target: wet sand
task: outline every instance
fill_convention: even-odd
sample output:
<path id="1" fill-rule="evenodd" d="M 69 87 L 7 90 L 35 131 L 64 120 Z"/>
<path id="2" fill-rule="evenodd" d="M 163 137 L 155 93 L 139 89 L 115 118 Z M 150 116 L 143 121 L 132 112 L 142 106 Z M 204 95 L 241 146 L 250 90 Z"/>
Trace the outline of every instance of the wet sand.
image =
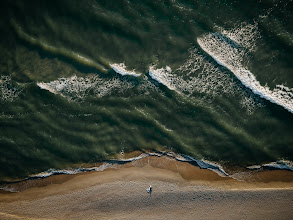
<path id="1" fill-rule="evenodd" d="M 26 181 L 13 186 L 21 192 L 14 193 L 0 193 L 0 219 L 290 219 L 293 215 L 293 172 L 280 170 L 258 172 L 252 171 L 246 181 L 240 181 L 220 176 L 209 170 L 201 169 L 186 162 L 179 162 L 167 157 L 149 157 L 117 167 L 117 169 L 110 169 L 100 172 L 92 172 L 73 175 L 56 175 L 43 179 Z M 145 191 L 150 184 L 154 188 L 151 196 Z"/>

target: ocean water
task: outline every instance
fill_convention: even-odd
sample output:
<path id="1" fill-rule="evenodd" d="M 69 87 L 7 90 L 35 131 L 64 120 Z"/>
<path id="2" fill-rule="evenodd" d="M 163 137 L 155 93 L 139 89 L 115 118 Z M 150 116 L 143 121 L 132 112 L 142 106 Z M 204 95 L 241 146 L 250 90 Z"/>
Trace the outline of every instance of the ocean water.
<path id="1" fill-rule="evenodd" d="M 190 158 L 203 168 L 215 167 L 226 175 L 229 170 L 258 169 L 265 167 L 281 168 L 292 170 L 293 152 L 293 2 L 289 0 L 250 0 L 246 1 L 210 0 L 142 0 L 85 0 L 41 1 L 1 0 L 0 8 L 0 181 L 11 181 L 52 171 L 56 173 L 79 166 L 108 160 L 115 155 L 134 151 L 151 152 L 171 152 Z"/>

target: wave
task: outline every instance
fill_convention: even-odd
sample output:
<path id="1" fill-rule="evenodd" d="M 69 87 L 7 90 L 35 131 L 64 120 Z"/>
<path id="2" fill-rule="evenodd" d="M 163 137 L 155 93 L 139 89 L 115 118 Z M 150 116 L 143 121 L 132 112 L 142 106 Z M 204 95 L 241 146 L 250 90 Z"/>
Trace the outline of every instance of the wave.
<path id="1" fill-rule="evenodd" d="M 48 82 L 37 82 L 37 86 L 41 89 L 46 90 L 54 94 L 57 94 L 68 99 L 70 101 L 80 101 L 84 100 L 87 96 L 91 95 L 95 96 L 99 98 L 106 96 L 118 91 L 121 94 L 131 89 L 136 89 L 133 93 L 133 95 L 148 95 L 152 92 L 160 93 L 158 86 L 150 81 L 146 75 L 143 76 L 137 80 L 130 79 L 119 75 L 112 77 L 101 77 L 98 75 L 91 75 L 83 77 L 79 77 L 74 75 L 66 78 L 59 78 L 56 80 Z"/>
<path id="2" fill-rule="evenodd" d="M 232 78 L 211 63 L 204 60 L 204 56 L 200 54 L 196 48 L 193 48 L 190 52 L 190 58 L 172 73 L 171 67 L 160 68 L 158 69 L 154 66 L 149 66 L 149 74 L 152 79 L 162 84 L 171 90 L 175 91 L 180 94 L 183 94 L 189 96 L 195 92 L 202 93 L 212 96 L 219 96 L 223 94 L 232 94 L 237 91 L 237 87 L 235 83 Z M 183 72 L 186 78 L 183 78 L 182 74 Z M 182 75 L 178 75 L 179 72 Z M 192 76 L 195 74 L 197 76 Z"/>
<path id="3" fill-rule="evenodd" d="M 237 38 L 232 34 L 228 32 L 216 32 L 214 33 L 210 33 L 198 38 L 197 37 L 197 42 L 201 49 L 211 56 L 219 65 L 223 66 L 233 73 L 240 81 L 243 85 L 250 89 L 253 93 L 273 103 L 281 106 L 285 109 L 292 113 L 293 113 L 293 89 L 287 87 L 283 85 L 277 85 L 275 89 L 272 92 L 267 86 L 262 86 L 253 74 L 243 66 L 242 62 L 247 55 L 246 49 L 250 49 L 248 46 L 251 39 L 246 39 L 244 33 L 242 37 Z M 233 29 L 232 33 L 236 32 Z"/>
<path id="4" fill-rule="evenodd" d="M 58 94 L 58 92 L 52 85 L 51 87 L 49 83 L 39 82 L 38 81 L 37 86 L 44 90 L 48 90 L 50 92 L 54 94 Z"/>
<path id="5" fill-rule="evenodd" d="M 98 97 L 102 97 L 110 94 L 115 91 L 123 92 L 128 89 L 135 87 L 131 82 L 118 78 L 120 77 L 106 78 L 102 78 L 97 75 L 93 75 L 84 77 L 78 77 L 76 75 L 66 78 L 60 78 L 56 80 L 48 82 L 38 82 L 37 84 L 40 88 L 48 91 L 55 94 L 58 94 L 72 101 L 76 100 L 76 101 L 84 99 L 89 93 Z"/>
<path id="6" fill-rule="evenodd" d="M 35 38 L 24 32 L 20 26 L 18 26 L 15 22 L 11 22 L 14 27 L 19 37 L 29 43 L 51 53 L 60 55 L 71 59 L 79 63 L 87 66 L 92 67 L 102 72 L 107 72 L 108 67 L 107 69 L 108 64 L 100 58 L 99 59 L 99 63 L 85 56 L 71 50 L 64 48 L 59 48 L 51 45 L 39 39 Z"/>
<path id="7" fill-rule="evenodd" d="M 194 86 L 196 82 L 196 80 L 191 80 L 187 81 L 185 80 L 181 77 L 171 73 L 172 69 L 168 66 L 164 68 L 162 68 L 156 69 L 155 66 L 150 66 L 149 69 L 149 75 L 152 79 L 165 86 L 169 89 L 181 94 L 183 93 L 188 95 L 192 93 L 194 89 Z"/>
<path id="8" fill-rule="evenodd" d="M 123 76 L 127 75 L 132 76 L 138 77 L 142 74 L 137 74 L 134 70 L 132 71 L 127 71 L 126 68 L 125 64 L 123 63 L 118 64 L 114 63 L 115 64 L 110 64 L 111 68 L 117 73 Z"/>
<path id="9" fill-rule="evenodd" d="M 175 79 L 171 73 L 172 71 L 170 67 L 166 66 L 165 68 L 155 69 L 155 66 L 150 66 L 149 69 L 149 76 L 154 80 L 164 85 L 170 89 L 171 90 L 176 90 L 176 86 L 174 86 L 173 82 Z"/>

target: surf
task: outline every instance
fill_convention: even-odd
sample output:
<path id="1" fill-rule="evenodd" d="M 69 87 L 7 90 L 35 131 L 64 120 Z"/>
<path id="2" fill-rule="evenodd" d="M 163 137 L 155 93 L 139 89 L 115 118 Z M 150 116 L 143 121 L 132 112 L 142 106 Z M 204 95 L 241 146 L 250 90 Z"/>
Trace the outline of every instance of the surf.
<path id="1" fill-rule="evenodd" d="M 117 73 L 123 76 L 128 76 L 126 75 L 130 76 L 139 77 L 141 74 L 136 73 L 134 70 L 130 71 L 126 70 L 127 67 L 126 67 L 124 63 L 119 63 L 121 64 L 113 63 L 115 64 L 110 64 L 110 67 Z"/>
<path id="2" fill-rule="evenodd" d="M 121 79 L 121 77 L 105 78 L 101 77 L 98 75 L 92 75 L 83 77 L 79 77 L 75 75 L 66 78 L 62 77 L 56 80 L 48 82 L 37 82 L 37 86 L 41 89 L 46 90 L 54 94 L 60 95 L 66 98 L 70 101 L 75 101 L 82 100 L 87 97 L 90 93 L 98 97 L 103 97 L 111 94 L 115 91 L 119 91 L 123 93 L 125 91 L 129 89 L 134 87 L 134 85 L 126 80 Z"/>
<path id="3" fill-rule="evenodd" d="M 211 57 L 218 64 L 224 67 L 234 74 L 237 78 L 244 86 L 248 88 L 255 94 L 269 101 L 282 107 L 291 113 L 293 113 L 293 89 L 289 88 L 284 85 L 277 85 L 274 90 L 270 90 L 268 86 L 262 86 L 253 73 L 243 66 L 245 65 L 242 64 L 247 52 L 242 48 L 241 42 L 247 48 L 249 40 L 245 38 L 245 35 L 240 38 L 233 39 L 233 34 L 224 31 L 222 32 L 209 33 L 197 38 L 197 42 L 201 49 Z M 232 33 L 236 30 L 233 30 Z"/>

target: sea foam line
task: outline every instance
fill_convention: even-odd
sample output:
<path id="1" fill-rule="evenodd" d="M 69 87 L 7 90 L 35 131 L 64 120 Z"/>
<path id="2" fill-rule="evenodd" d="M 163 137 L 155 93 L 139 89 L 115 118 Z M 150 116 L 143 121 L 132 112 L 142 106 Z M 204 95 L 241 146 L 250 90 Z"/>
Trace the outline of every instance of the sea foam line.
<path id="1" fill-rule="evenodd" d="M 293 114 L 293 89 L 287 87 L 283 85 L 277 85 L 275 89 L 272 91 L 267 87 L 262 86 L 257 80 L 255 76 L 248 70 L 243 67 L 241 63 L 242 59 L 245 54 L 241 49 L 233 47 L 228 41 L 223 40 L 221 33 L 211 33 L 198 38 L 197 37 L 197 41 L 200 47 L 216 61 L 219 65 L 223 66 L 229 70 L 240 80 L 243 85 L 252 90 L 253 93 L 258 95 L 263 98 L 273 103 L 281 106 Z"/>

